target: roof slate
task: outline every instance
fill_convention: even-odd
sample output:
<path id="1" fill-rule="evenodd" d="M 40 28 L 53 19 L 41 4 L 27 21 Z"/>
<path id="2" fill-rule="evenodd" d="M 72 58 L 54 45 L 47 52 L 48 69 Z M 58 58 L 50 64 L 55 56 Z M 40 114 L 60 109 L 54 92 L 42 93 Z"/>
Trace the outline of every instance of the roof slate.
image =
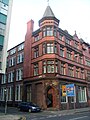
<path id="1" fill-rule="evenodd" d="M 55 16 L 50 6 L 48 5 L 44 13 L 43 17 L 55 17 Z"/>

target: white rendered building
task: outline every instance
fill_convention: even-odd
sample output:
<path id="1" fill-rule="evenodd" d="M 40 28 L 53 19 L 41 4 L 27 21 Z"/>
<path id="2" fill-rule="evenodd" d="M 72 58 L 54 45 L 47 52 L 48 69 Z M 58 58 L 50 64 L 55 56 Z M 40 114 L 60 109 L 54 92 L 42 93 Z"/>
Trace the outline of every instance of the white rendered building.
<path id="1" fill-rule="evenodd" d="M 12 4 L 13 0 L 0 0 L 0 73 L 5 73 L 6 65 L 7 50 L 8 42 L 9 35 L 10 21 L 12 8 Z"/>

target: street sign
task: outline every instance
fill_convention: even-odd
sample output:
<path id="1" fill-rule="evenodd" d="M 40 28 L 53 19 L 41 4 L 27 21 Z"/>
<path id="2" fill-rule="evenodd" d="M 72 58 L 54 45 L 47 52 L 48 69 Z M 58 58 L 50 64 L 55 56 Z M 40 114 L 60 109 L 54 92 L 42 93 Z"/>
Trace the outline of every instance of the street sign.
<path id="1" fill-rule="evenodd" d="M 74 84 L 70 84 L 66 85 L 66 93 L 68 97 L 76 96 L 75 95 L 75 93 Z"/>

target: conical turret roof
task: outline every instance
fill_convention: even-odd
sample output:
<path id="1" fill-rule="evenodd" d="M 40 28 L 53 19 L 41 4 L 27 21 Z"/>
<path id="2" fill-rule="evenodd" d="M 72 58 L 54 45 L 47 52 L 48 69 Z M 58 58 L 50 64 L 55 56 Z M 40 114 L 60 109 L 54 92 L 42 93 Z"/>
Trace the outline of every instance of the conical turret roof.
<path id="1" fill-rule="evenodd" d="M 46 9 L 42 18 L 42 19 L 39 20 L 39 27 L 41 23 L 45 20 L 53 20 L 57 22 L 59 25 L 59 21 L 55 16 L 50 6 L 48 5 L 46 8 Z"/>
<path id="2" fill-rule="evenodd" d="M 43 17 L 55 17 L 55 16 L 50 6 L 48 5 L 44 13 Z"/>

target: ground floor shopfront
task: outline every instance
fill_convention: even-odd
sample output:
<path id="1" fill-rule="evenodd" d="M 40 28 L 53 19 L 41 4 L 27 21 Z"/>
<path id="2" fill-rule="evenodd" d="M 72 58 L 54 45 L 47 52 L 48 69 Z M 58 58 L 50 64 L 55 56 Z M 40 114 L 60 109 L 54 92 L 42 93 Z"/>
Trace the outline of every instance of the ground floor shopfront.
<path id="1" fill-rule="evenodd" d="M 19 102 L 24 101 L 30 102 L 31 101 L 37 104 L 43 109 L 55 109 L 59 110 L 72 109 L 77 108 L 86 107 L 90 106 L 90 87 L 87 83 L 75 82 L 71 82 L 70 80 L 62 79 L 51 79 L 47 78 L 49 79 L 45 79 L 31 80 L 24 80 L 23 82 L 19 82 L 16 84 L 3 85 L 1 88 L 1 94 L 0 96 L 1 102 L 5 102 L 4 97 L 5 99 L 5 91 L 4 91 L 7 86 L 7 103 L 11 106 L 17 106 Z M 74 88 L 75 96 L 70 97 L 72 96 L 63 95 L 64 89 L 63 91 L 63 86 L 69 85 L 70 84 L 74 84 Z"/>
<path id="2" fill-rule="evenodd" d="M 59 79 L 58 80 L 50 79 L 47 80 L 42 80 L 29 82 L 29 81 L 24 83 L 23 101 L 29 101 L 27 102 L 31 101 L 37 104 L 43 108 L 44 109 L 48 109 L 50 108 L 60 110 L 67 109 L 71 109 L 85 107 L 89 106 L 89 102 L 87 85 L 86 83 L 74 82 L 76 83 L 68 81 Z M 64 87 L 61 87 L 69 84 L 72 84 L 73 83 L 75 87 L 75 96 L 69 96 L 69 98 L 66 94 L 66 96 L 63 96 L 62 89 Z"/>

